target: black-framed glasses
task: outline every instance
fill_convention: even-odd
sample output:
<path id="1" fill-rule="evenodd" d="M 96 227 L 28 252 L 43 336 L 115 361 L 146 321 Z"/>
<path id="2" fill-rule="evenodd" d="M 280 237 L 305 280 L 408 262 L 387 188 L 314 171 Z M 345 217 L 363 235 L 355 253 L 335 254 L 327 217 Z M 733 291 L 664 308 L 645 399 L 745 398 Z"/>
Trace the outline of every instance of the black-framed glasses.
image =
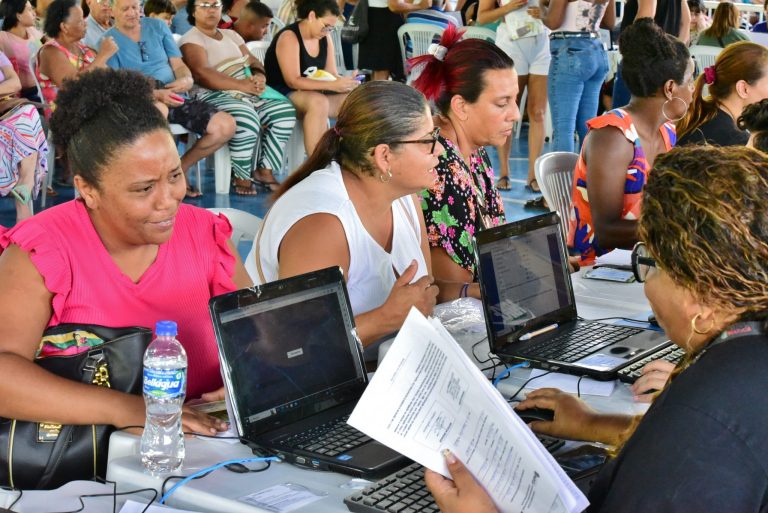
<path id="1" fill-rule="evenodd" d="M 150 58 L 147 47 L 147 43 L 144 41 L 138 41 L 138 45 L 142 62 L 148 62 Z"/>
<path id="2" fill-rule="evenodd" d="M 440 131 L 440 127 L 435 127 L 430 134 L 430 138 L 426 139 L 412 140 L 392 141 L 387 144 L 431 144 L 430 149 L 430 153 L 434 153 L 435 148 L 437 143 Z"/>
<path id="3" fill-rule="evenodd" d="M 645 281 L 649 272 L 652 267 L 657 267 L 656 261 L 650 254 L 644 242 L 637 242 L 633 248 L 631 255 L 631 260 L 632 270 L 636 280 L 641 283 Z"/>

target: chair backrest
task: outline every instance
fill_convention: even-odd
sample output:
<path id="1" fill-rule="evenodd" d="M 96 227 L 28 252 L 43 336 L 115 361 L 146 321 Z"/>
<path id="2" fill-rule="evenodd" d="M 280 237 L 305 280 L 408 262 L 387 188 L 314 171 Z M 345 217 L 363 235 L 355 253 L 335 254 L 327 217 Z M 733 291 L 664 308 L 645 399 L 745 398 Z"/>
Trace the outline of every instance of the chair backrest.
<path id="1" fill-rule="evenodd" d="M 702 45 L 694 45 L 689 48 L 689 52 L 698 65 L 698 71 L 703 72 L 704 68 L 713 65 L 717 57 L 724 48 Z"/>
<path id="2" fill-rule="evenodd" d="M 343 22 L 338 19 L 335 29 L 330 32 L 334 48 L 334 55 L 338 75 L 345 75 L 347 71 L 343 55 L 341 35 L 341 30 L 343 26 Z"/>
<path id="3" fill-rule="evenodd" d="M 752 42 L 768 47 L 768 33 L 748 32 L 748 36 Z"/>
<path id="4" fill-rule="evenodd" d="M 35 83 L 37 90 L 38 96 L 41 101 L 45 102 L 42 92 L 42 88 L 37 75 L 36 69 L 39 49 L 34 51 L 30 52 L 29 68 L 32 73 Z M 50 173 L 54 172 L 51 168 Z"/>
<path id="5" fill-rule="evenodd" d="M 258 59 L 263 65 L 265 58 L 266 52 L 270 45 L 270 42 L 266 41 L 251 41 L 246 43 L 246 46 L 252 55 Z"/>
<path id="6" fill-rule="evenodd" d="M 464 28 L 464 32 L 461 39 L 468 39 L 472 38 L 483 39 L 491 43 L 495 43 L 496 34 L 493 30 L 483 27 L 472 26 L 468 26 Z"/>
<path id="7" fill-rule="evenodd" d="M 579 157 L 578 153 L 566 152 L 552 152 L 540 156 L 535 162 L 534 167 L 537 182 L 551 211 L 557 212 L 561 219 L 561 228 L 564 237 L 567 241 L 567 232 L 572 200 L 572 185 L 574 169 Z"/>
<path id="8" fill-rule="evenodd" d="M 413 57 L 426 54 L 430 45 L 440 39 L 443 29 L 435 25 L 412 23 L 404 23 L 398 30 L 398 37 L 404 69 L 408 69 L 406 61 L 408 57 Z"/>
<path id="9" fill-rule="evenodd" d="M 262 219 L 252 214 L 239 209 L 229 208 L 208 208 L 209 211 L 215 214 L 223 214 L 230 222 L 233 228 L 231 239 L 236 246 L 241 242 L 253 241 L 261 227 Z"/>
<path id="10" fill-rule="evenodd" d="M 182 34 L 172 33 L 172 35 L 174 42 L 178 45 L 181 38 L 182 38 Z"/>

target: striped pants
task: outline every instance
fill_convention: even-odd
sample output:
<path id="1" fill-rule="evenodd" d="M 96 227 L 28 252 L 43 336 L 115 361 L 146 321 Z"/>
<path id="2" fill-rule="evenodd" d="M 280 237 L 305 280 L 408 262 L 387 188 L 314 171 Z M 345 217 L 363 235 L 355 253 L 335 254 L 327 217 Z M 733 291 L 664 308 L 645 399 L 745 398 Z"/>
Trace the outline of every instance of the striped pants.
<path id="1" fill-rule="evenodd" d="M 286 146 L 296 122 L 296 111 L 289 100 L 252 98 L 239 99 L 221 91 L 207 91 L 198 95 L 198 97 L 233 116 L 236 122 L 236 131 L 229 144 L 233 173 L 237 179 L 251 179 L 253 168 L 277 170 L 281 169 Z M 260 141 L 261 145 L 260 155 L 256 155 Z"/>

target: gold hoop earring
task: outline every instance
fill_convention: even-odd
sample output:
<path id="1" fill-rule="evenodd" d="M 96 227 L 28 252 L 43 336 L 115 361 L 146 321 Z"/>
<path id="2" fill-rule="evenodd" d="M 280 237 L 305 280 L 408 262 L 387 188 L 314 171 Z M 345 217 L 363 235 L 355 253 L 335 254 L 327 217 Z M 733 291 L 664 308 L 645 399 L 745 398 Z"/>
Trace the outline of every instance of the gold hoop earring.
<path id="1" fill-rule="evenodd" d="M 698 330 L 696 325 L 697 321 L 702 315 L 698 313 L 691 319 L 691 327 L 693 332 L 697 334 L 703 335 L 709 333 L 714 328 L 715 320 L 711 318 L 711 323 L 707 330 L 703 331 Z"/>
<path id="2" fill-rule="evenodd" d="M 662 106 L 661 110 L 664 117 L 668 122 L 676 123 L 685 117 L 687 110 L 689 106 L 687 102 L 681 98 L 673 96 L 671 99 L 667 99 Z M 671 100 L 678 100 L 682 102 L 684 106 L 684 113 L 679 117 L 675 119 L 670 118 L 665 111 L 665 108 Z"/>
<path id="3" fill-rule="evenodd" d="M 382 183 L 387 183 L 391 180 L 392 176 L 391 168 L 387 168 L 386 173 L 382 172 L 381 174 L 380 172 L 379 178 Z M 387 177 L 385 180 L 385 176 Z"/>

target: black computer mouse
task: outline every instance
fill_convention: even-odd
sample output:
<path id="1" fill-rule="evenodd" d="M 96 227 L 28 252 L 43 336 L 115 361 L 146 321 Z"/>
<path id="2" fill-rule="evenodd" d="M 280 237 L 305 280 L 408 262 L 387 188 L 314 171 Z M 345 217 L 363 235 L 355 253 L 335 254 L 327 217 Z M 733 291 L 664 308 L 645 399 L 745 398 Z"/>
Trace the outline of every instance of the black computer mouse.
<path id="1" fill-rule="evenodd" d="M 650 314 L 648 318 L 648 323 L 655 327 L 660 327 L 656 318 L 654 314 Z"/>
<path id="2" fill-rule="evenodd" d="M 535 421 L 552 421 L 554 418 L 554 411 L 550 409 L 540 408 L 528 408 L 530 409 L 518 410 L 514 410 L 517 414 L 525 423 L 529 423 Z"/>

